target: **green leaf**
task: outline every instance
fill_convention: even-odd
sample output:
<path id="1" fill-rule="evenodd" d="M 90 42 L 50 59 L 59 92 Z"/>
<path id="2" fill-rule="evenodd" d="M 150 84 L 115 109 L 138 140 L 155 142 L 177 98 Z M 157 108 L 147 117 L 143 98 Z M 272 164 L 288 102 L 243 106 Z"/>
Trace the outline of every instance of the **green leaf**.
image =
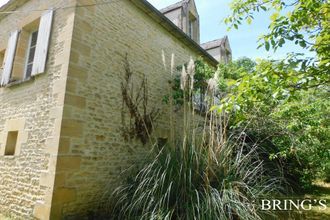
<path id="1" fill-rule="evenodd" d="M 266 11 L 268 9 L 264 6 L 260 6 L 260 8 L 264 11 Z"/>
<path id="2" fill-rule="evenodd" d="M 283 44 L 285 44 L 285 42 L 284 38 L 281 38 L 279 42 L 279 47 L 282 47 Z"/>
<path id="3" fill-rule="evenodd" d="M 279 14 L 280 13 L 273 13 L 271 16 L 271 20 L 274 21 L 278 18 Z"/>
<path id="4" fill-rule="evenodd" d="M 257 48 L 258 49 L 264 46 L 264 44 L 262 43 L 258 45 Z"/>
<path id="5" fill-rule="evenodd" d="M 270 45 L 268 41 L 266 41 L 265 44 L 265 48 L 268 52 L 270 48 Z"/>
<path id="6" fill-rule="evenodd" d="M 271 40 L 271 45 L 274 47 L 275 46 L 275 42 L 273 38 Z"/>
<path id="7" fill-rule="evenodd" d="M 237 82 L 237 81 L 233 79 L 229 79 L 228 81 L 227 79 L 227 84 L 228 86 L 232 86 L 236 84 Z"/>
<path id="8" fill-rule="evenodd" d="M 250 25 L 252 22 L 252 18 L 250 17 L 248 17 L 246 21 L 248 22 L 246 23 Z"/>
<path id="9" fill-rule="evenodd" d="M 304 48 L 306 47 L 306 45 L 305 41 L 301 41 L 300 40 L 299 45 Z"/>

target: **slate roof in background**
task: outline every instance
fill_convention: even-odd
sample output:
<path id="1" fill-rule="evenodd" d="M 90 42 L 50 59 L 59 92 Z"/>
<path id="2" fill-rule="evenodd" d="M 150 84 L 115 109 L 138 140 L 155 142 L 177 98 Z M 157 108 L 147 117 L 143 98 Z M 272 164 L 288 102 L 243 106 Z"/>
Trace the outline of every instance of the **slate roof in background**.
<path id="1" fill-rule="evenodd" d="M 201 44 L 202 48 L 204 48 L 206 50 L 218 47 L 224 44 L 227 39 L 227 36 L 224 37 L 219 39 L 218 39 L 208 42 Z"/>
<path id="2" fill-rule="evenodd" d="M 162 9 L 160 9 L 160 12 L 165 13 L 166 13 L 181 7 L 186 3 L 189 3 L 189 0 L 183 0 L 181 1 L 180 1 L 171 5 L 168 6 Z"/>

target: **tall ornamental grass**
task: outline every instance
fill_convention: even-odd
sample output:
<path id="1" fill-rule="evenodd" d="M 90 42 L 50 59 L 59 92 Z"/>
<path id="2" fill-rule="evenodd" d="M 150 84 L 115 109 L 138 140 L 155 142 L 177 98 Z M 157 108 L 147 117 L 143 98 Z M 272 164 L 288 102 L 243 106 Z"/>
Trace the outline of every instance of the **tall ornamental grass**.
<path id="1" fill-rule="evenodd" d="M 183 127 L 183 134 L 174 136 L 163 146 L 154 148 L 152 152 L 147 158 L 145 164 L 131 179 L 115 190 L 111 198 L 111 214 L 113 219 L 151 220 L 155 219 L 168 220 L 176 219 L 189 220 L 211 220 L 244 219 L 248 220 L 269 219 L 274 215 L 270 212 L 262 211 L 258 203 L 259 198 L 268 198 L 280 192 L 281 179 L 269 176 L 258 151 L 258 146 L 247 143 L 244 131 L 237 135 L 227 137 L 225 130 L 227 119 L 225 114 L 220 115 L 211 111 L 206 114 L 202 128 L 197 125 L 194 113 L 193 93 L 193 82 L 194 70 L 193 61 L 189 61 L 187 68 L 183 67 L 181 77 L 181 87 L 185 95 Z M 218 77 L 216 73 L 214 78 L 209 80 L 208 99 L 209 106 L 215 105 L 213 96 L 216 92 L 216 81 Z M 171 117 L 171 125 L 173 122 Z"/>

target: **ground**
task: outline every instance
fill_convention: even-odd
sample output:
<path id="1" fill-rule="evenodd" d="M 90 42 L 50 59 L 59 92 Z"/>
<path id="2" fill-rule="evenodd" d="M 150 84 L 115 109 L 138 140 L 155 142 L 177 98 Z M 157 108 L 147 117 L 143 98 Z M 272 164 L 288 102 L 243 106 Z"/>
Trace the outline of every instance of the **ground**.
<path id="1" fill-rule="evenodd" d="M 318 206 L 313 207 L 312 212 L 308 212 L 306 217 L 308 217 L 305 219 L 312 220 L 323 220 L 330 219 L 330 183 L 326 183 L 318 182 L 315 186 L 315 190 L 313 194 L 311 195 L 305 195 L 313 198 L 325 200 L 327 201 L 327 209 L 323 211 L 320 211 Z"/>
<path id="2" fill-rule="evenodd" d="M 296 212 L 290 214 L 294 216 L 288 217 L 287 214 L 283 213 L 282 214 L 280 219 L 283 220 L 326 220 L 330 219 L 330 183 L 318 182 L 317 181 L 314 185 L 313 190 L 309 193 L 302 195 L 297 195 L 298 198 L 301 198 L 301 200 L 307 199 L 312 200 L 326 200 L 327 204 L 327 208 L 324 210 L 320 209 L 323 207 L 319 206 L 314 206 L 313 205 L 312 210 Z M 306 209 L 308 208 L 306 205 Z"/>

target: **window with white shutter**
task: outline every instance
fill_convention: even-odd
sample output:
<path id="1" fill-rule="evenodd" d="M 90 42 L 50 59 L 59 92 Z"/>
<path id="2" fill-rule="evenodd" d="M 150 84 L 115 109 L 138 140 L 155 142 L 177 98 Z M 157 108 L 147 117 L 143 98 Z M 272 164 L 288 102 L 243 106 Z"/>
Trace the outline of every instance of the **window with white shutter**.
<path id="1" fill-rule="evenodd" d="M 48 10 L 50 11 L 47 11 L 42 15 L 40 19 L 40 23 L 38 33 L 38 38 L 36 46 L 35 52 L 32 69 L 32 75 L 36 75 L 45 72 L 46 60 L 47 60 L 48 48 L 51 30 L 53 14 L 53 10 Z"/>
<path id="2" fill-rule="evenodd" d="M 48 51 L 48 47 L 53 19 L 53 10 L 49 10 L 44 12 L 41 16 L 23 27 L 22 30 L 12 32 L 9 38 L 7 47 L 3 56 L 0 50 L 0 86 L 4 86 L 10 83 L 19 82 L 29 79 L 32 76 L 45 72 Z M 15 51 L 21 51 L 18 53 Z"/>
<path id="3" fill-rule="evenodd" d="M 52 9 L 44 12 L 41 16 L 23 27 L 22 30 L 13 32 L 10 36 L 4 57 L 4 62 L 3 69 L 1 69 L 1 52 L 0 55 L 0 86 L 4 86 L 10 83 L 19 82 L 27 80 L 31 77 L 45 72 L 48 50 L 48 46 L 50 37 L 53 14 Z M 18 53 L 15 51 L 21 51 Z"/>
<path id="4" fill-rule="evenodd" d="M 9 38 L 7 48 L 4 57 L 3 69 L 0 84 L 0 86 L 4 86 L 8 84 L 10 81 L 11 74 L 13 66 L 16 50 L 18 36 L 19 34 L 19 30 L 12 32 Z"/>

